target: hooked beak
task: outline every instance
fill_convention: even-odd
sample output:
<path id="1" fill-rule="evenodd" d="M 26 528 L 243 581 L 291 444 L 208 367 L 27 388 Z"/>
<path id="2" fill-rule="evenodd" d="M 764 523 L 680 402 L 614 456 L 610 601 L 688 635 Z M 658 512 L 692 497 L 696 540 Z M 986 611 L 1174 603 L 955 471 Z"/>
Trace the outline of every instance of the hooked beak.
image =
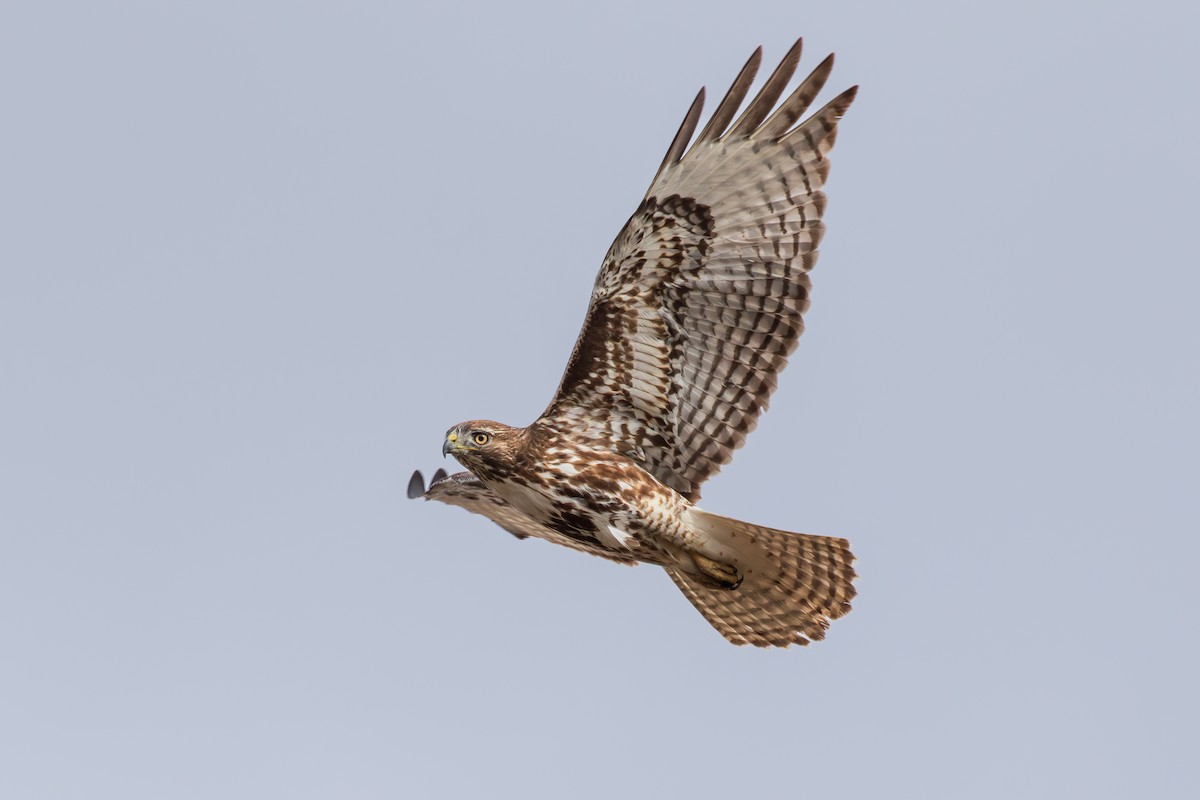
<path id="1" fill-rule="evenodd" d="M 455 431 L 448 433 L 446 439 L 443 444 L 442 451 L 444 457 L 455 452 L 461 448 L 459 442 L 459 434 Z"/>

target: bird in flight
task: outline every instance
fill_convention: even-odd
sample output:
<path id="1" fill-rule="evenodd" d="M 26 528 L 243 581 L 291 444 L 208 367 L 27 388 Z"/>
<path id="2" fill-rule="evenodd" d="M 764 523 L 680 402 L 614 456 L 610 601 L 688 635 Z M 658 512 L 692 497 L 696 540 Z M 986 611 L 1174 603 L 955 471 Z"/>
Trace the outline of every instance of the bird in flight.
<path id="1" fill-rule="evenodd" d="M 519 538 L 535 537 L 625 564 L 646 563 L 661 566 L 708 622 L 732 643 L 782 647 L 822 639 L 830 621 L 848 613 L 855 591 L 852 553 L 845 539 L 788 532 L 712 514 L 697 507 L 702 484 L 729 461 L 755 427 L 803 330 L 817 248 L 824 232 L 825 184 L 839 120 L 855 98 L 854 86 L 803 119 L 830 74 L 834 56 L 828 56 L 782 102 L 778 102 L 801 59 L 798 40 L 741 114 L 737 114 L 761 64 L 761 47 L 754 52 L 695 140 L 705 90 L 692 103 L 639 207 L 614 239 L 596 278 L 583 326 L 554 398 L 539 418 L 524 429 L 486 420 L 470 420 L 449 428 L 441 449 L 467 469 L 452 475 L 438 470 L 427 489 L 420 471 L 412 476 L 407 495 L 448 503 L 488 517 Z"/>

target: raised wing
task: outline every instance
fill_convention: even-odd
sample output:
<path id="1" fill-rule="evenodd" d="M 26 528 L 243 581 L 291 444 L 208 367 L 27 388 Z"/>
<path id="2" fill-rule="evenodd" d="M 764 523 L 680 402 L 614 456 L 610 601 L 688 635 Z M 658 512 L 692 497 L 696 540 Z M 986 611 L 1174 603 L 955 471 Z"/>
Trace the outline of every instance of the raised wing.
<path id="1" fill-rule="evenodd" d="M 740 117 L 733 121 L 761 63 L 761 48 L 755 51 L 701 133 L 688 148 L 700 116 L 704 91 L 694 101 L 643 201 L 614 241 L 599 272 L 583 327 L 557 393 L 538 424 L 637 459 L 661 481 L 695 501 L 701 484 L 727 462 L 755 426 L 801 333 L 810 289 L 808 274 L 816 260 L 826 202 L 823 192 L 838 121 L 854 99 L 857 87 L 849 89 L 800 124 L 796 125 L 824 84 L 834 63 L 831 54 L 776 108 L 801 56 L 798 40 Z"/>
<path id="2" fill-rule="evenodd" d="M 487 517 L 519 539 L 533 537 L 542 539 L 624 564 L 635 565 L 635 561 L 563 535 L 528 516 L 491 491 L 482 481 L 468 470 L 449 475 L 439 468 L 432 477 L 429 487 L 425 488 L 423 476 L 419 471 L 414 472 L 407 489 L 409 499 L 422 498 L 447 503 Z"/>

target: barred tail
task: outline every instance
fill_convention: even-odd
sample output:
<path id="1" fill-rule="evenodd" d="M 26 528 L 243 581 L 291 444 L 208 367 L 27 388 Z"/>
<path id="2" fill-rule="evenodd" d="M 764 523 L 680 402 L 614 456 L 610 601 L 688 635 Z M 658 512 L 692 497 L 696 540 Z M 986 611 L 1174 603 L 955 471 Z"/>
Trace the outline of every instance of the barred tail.
<path id="1" fill-rule="evenodd" d="M 823 639 L 830 620 L 846 615 L 856 592 L 852 584 L 856 575 L 851 565 L 854 558 L 845 539 L 786 532 L 738 521 L 693 508 L 688 511 L 690 525 L 705 537 L 703 553 L 736 566 L 743 579 L 737 589 L 710 588 L 680 570 L 667 568 L 668 573 L 689 600 L 718 632 L 735 644 L 783 647 Z"/>

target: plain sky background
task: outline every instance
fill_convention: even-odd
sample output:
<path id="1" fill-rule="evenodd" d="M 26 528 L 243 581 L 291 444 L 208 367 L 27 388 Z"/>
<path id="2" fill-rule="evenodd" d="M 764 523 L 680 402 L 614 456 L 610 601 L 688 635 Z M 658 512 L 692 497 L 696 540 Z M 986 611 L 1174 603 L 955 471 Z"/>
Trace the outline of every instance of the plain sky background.
<path id="1" fill-rule="evenodd" d="M 1193 3 L 697 2 L 665 3 L 3 3 L 0 23 L 0 797 L 17 799 L 522 797 L 1183 798 L 1197 794 L 1200 333 L 1198 48 Z M 732 647 L 711 630 L 658 569 L 621 567 L 535 541 L 519 542 L 481 518 L 403 497 L 412 468 L 434 471 L 446 427 L 473 416 L 526 425 L 543 409 L 567 360 L 602 253 L 643 193 L 697 87 L 720 95 L 758 43 L 772 68 L 797 35 L 807 37 L 803 73 L 833 49 L 839 57 L 827 94 L 861 83 L 834 153 L 829 213 L 807 332 L 757 433 L 705 491 L 704 508 L 768 525 L 850 537 L 860 560 L 856 607 L 818 646 L 774 652 Z"/>

